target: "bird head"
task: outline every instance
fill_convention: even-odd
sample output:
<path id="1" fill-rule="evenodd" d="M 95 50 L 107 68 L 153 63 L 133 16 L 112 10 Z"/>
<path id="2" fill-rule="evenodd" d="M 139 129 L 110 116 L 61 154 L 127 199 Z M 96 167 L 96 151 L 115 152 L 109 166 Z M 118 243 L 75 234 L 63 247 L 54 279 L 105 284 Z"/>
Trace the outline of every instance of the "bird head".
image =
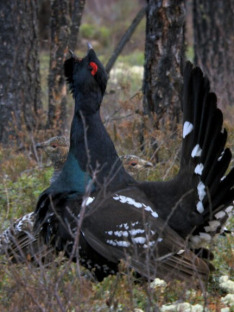
<path id="1" fill-rule="evenodd" d="M 39 143 L 36 144 L 36 148 L 44 150 L 47 155 L 51 161 L 53 166 L 56 167 L 60 166 L 60 170 L 61 169 L 67 157 L 68 152 L 69 148 L 69 139 L 64 136 L 58 136 L 50 138 L 46 141 Z"/>
<path id="2" fill-rule="evenodd" d="M 144 169 L 153 168 L 153 164 L 150 162 L 139 157 L 135 155 L 124 155 L 119 158 L 123 161 L 122 162 L 125 169 L 126 169 L 128 173 L 136 177 L 140 172 L 140 171 L 144 171 Z"/>
<path id="3" fill-rule="evenodd" d="M 88 50 L 87 55 L 83 58 L 79 58 L 70 50 L 71 57 L 64 62 L 64 73 L 68 83 L 71 91 L 75 99 L 81 95 L 82 99 L 87 98 L 87 102 L 86 105 L 93 105 L 92 101 L 89 100 L 95 97 L 100 107 L 100 104 L 104 94 L 106 88 L 108 77 L 103 65 L 98 58 L 94 50 L 90 44 L 88 44 Z M 84 107 L 80 110 L 96 109 L 96 111 L 99 107 L 94 108 L 88 107 Z"/>

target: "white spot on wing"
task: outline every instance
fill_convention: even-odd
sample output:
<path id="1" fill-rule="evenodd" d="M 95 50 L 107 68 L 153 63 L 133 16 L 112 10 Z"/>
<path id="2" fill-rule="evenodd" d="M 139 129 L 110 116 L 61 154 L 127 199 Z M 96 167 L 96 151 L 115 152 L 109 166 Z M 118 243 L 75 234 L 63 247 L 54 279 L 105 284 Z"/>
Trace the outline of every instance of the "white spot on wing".
<path id="1" fill-rule="evenodd" d="M 158 216 L 158 214 L 154 211 L 153 211 L 151 207 L 146 205 L 143 203 L 136 202 L 135 200 L 129 197 L 128 197 L 121 195 L 117 195 L 117 194 L 112 198 L 115 200 L 117 200 L 121 202 L 122 203 L 126 203 L 133 206 L 137 208 L 142 208 L 146 211 L 149 211 L 154 218 L 157 218 Z"/>
<path id="2" fill-rule="evenodd" d="M 126 241 L 116 241 L 117 246 L 124 247 L 129 247 L 130 245 L 130 243 Z"/>
<path id="3" fill-rule="evenodd" d="M 136 234 L 141 234 L 145 232 L 143 229 L 133 229 L 128 232 L 133 236 L 138 235 Z"/>
<path id="4" fill-rule="evenodd" d="M 130 245 L 130 243 L 126 241 L 111 240 L 109 239 L 105 241 L 107 242 L 107 244 L 114 246 L 125 247 L 129 247 Z"/>
<path id="5" fill-rule="evenodd" d="M 204 169 L 204 165 L 201 163 L 199 163 L 195 168 L 194 173 L 200 175 L 202 175 L 203 169 Z"/>
<path id="6" fill-rule="evenodd" d="M 109 245 L 116 246 L 116 244 L 117 246 L 116 241 L 112 240 L 106 240 L 106 241 Z"/>
<path id="7" fill-rule="evenodd" d="M 202 150 L 199 144 L 197 144 L 193 149 L 191 154 L 192 158 L 196 157 L 200 157 L 202 153 Z"/>
<path id="8" fill-rule="evenodd" d="M 128 223 L 124 223 L 117 226 L 120 228 L 123 228 L 127 230 L 129 229 L 129 227 Z"/>
<path id="9" fill-rule="evenodd" d="M 132 241 L 135 243 L 144 244 L 146 240 L 146 238 L 142 237 L 134 237 L 136 238 L 132 238 Z"/>
<path id="10" fill-rule="evenodd" d="M 135 201 L 135 200 L 129 197 L 128 197 L 121 195 L 115 195 L 117 196 L 113 197 L 114 200 L 118 200 L 122 203 L 127 203 L 127 204 L 135 206 L 137 208 L 142 208 L 143 204 Z"/>
<path id="11" fill-rule="evenodd" d="M 88 197 L 84 198 L 84 199 L 82 203 L 82 205 L 88 206 L 89 205 L 94 201 L 94 197 Z"/>
<path id="12" fill-rule="evenodd" d="M 193 124 L 188 121 L 185 121 L 183 127 L 183 138 L 185 138 L 188 134 L 192 132 L 193 128 Z"/>
<path id="13" fill-rule="evenodd" d="M 124 237 L 128 237 L 128 232 L 126 231 L 114 231 L 114 235 L 116 235 L 118 237 L 122 237 L 123 236 Z"/>

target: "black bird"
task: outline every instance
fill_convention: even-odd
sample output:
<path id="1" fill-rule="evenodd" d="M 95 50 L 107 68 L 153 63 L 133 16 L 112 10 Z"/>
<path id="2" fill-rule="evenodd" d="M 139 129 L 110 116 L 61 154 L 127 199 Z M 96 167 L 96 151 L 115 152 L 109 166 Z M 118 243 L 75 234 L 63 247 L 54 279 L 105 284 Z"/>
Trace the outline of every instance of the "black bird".
<path id="1" fill-rule="evenodd" d="M 105 191 L 122 187 L 134 183 L 134 179 L 123 168 L 122 163 L 117 154 L 114 146 L 102 123 L 99 110 L 106 87 L 107 81 L 107 75 L 103 66 L 96 56 L 94 50 L 90 48 L 86 57 L 79 59 L 74 55 L 65 62 L 64 67 L 64 72 L 75 100 L 74 114 L 70 134 L 70 146 L 68 156 L 61 173 L 51 186 L 42 193 L 38 201 L 35 213 L 35 229 L 36 233 L 40 232 L 46 243 L 54 245 L 57 251 L 65 250 L 66 254 L 76 260 L 77 256 L 73 251 L 74 237 L 73 228 L 77 229 L 77 221 L 73 215 L 78 216 L 80 212 L 83 197 L 86 192 L 93 192 L 104 188 Z M 81 235 L 79 241 L 81 247 L 80 254 L 80 262 L 89 268 L 94 265 L 98 266 L 106 261 L 90 247 Z M 66 209 L 68 201 L 74 203 L 74 211 Z M 101 280 L 103 273 L 101 272 L 99 277 L 98 268 L 95 275 Z M 112 264 L 109 264 L 110 269 L 106 274 L 112 270 Z M 114 271 L 116 271 L 116 265 L 114 264 Z"/>
<path id="2" fill-rule="evenodd" d="M 232 204 L 234 199 L 234 169 L 225 175 L 232 157 L 230 150 L 226 147 L 227 133 L 223 126 L 223 118 L 222 113 L 217 107 L 217 102 L 215 94 L 210 92 L 209 83 L 199 68 L 193 68 L 189 62 L 185 68 L 184 79 L 184 88 L 182 108 L 184 113 L 182 154 L 180 171 L 175 178 L 167 182 L 143 182 L 131 187 L 126 187 L 106 196 L 99 198 L 88 197 L 87 201 L 87 211 L 82 224 L 81 231 L 90 246 L 111 262 L 116 263 L 122 258 L 140 274 L 151 279 L 156 276 L 167 278 L 174 277 L 186 280 L 194 275 L 202 279 L 207 277 L 209 264 L 205 265 L 203 261 L 190 251 L 188 247 L 198 248 L 203 241 L 210 242 L 213 235 L 220 232 L 224 222 L 233 208 Z M 184 242 L 189 239 L 189 245 Z"/>
<path id="3" fill-rule="evenodd" d="M 116 271 L 120 259 L 130 259 L 129 264 L 143 276 L 154 278 L 157 269 L 157 275 L 165 278 L 165 273 L 183 279 L 188 279 L 197 272 L 198 276 L 205 279 L 210 271 L 208 265 L 188 249 L 186 242 L 191 233 L 199 234 L 215 216 L 211 212 L 216 215 L 222 213 L 226 214 L 223 210 L 233 201 L 233 169 L 222 182 L 220 174 L 225 172 L 230 161 L 230 153 L 227 149 L 221 157 L 226 141 L 226 133 L 221 131 L 222 117 L 219 121 L 219 129 L 211 135 L 211 129 L 216 118 L 221 112 L 217 109 L 213 94 L 209 92 L 209 84 L 198 68 L 192 69 L 192 65 L 188 64 L 186 69 L 183 107 L 184 113 L 184 125 L 181 170 L 173 180 L 168 182 L 148 182 L 138 183 L 131 178 L 123 168 L 112 143 L 101 121 L 99 111 L 107 80 L 105 71 L 92 48 L 84 59 L 79 59 L 73 56 L 64 63 L 65 75 L 75 98 L 75 111 L 71 129 L 69 156 L 61 174 L 54 184 L 40 196 L 36 211 L 35 230 L 40 232 L 47 243 L 55 246 L 58 250 L 65 249 L 68 256 L 76 258 L 78 248 L 80 262 L 89 268 L 95 268 L 98 279 L 102 279 L 105 275 Z M 209 186 L 207 175 L 215 178 L 216 191 L 211 195 L 218 200 L 213 206 L 206 204 L 207 191 L 203 189 Z M 83 175 L 87 177 L 88 171 L 87 190 L 77 188 L 79 177 Z M 213 176 L 219 167 L 217 178 Z M 148 271 L 145 271 L 147 259 Z M 216 165 L 219 158 L 220 166 Z M 88 179 L 92 186 L 90 190 Z"/>

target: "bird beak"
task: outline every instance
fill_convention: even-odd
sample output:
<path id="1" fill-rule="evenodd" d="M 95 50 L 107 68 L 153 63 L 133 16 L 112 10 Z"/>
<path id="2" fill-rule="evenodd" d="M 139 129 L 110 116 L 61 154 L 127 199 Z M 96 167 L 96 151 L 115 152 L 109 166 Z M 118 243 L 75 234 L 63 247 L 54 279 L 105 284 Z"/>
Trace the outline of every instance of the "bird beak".
<path id="1" fill-rule="evenodd" d="M 92 45 L 89 41 L 87 44 L 88 50 L 89 52 L 89 50 L 93 49 Z"/>
<path id="2" fill-rule="evenodd" d="M 49 140 L 46 140 L 48 141 L 40 142 L 35 145 L 36 149 L 44 148 L 44 147 L 49 145 Z"/>

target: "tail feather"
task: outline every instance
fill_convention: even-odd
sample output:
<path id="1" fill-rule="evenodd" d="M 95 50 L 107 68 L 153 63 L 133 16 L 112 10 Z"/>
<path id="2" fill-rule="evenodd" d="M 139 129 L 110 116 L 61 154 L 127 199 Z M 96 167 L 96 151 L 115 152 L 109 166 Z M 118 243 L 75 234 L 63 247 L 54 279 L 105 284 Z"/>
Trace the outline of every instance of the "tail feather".
<path id="1" fill-rule="evenodd" d="M 214 180 L 215 180 L 216 176 L 220 176 L 219 180 L 220 180 L 227 169 L 228 160 L 227 155 L 228 157 L 228 152 L 225 152 L 225 144 L 227 137 L 226 133 L 220 133 L 217 138 L 217 141 L 212 142 L 213 145 L 212 150 L 207 160 L 205 161 L 203 174 L 201 179 L 211 188 Z M 224 161 L 218 161 L 220 158 L 221 153 L 226 154 Z"/>
<path id="2" fill-rule="evenodd" d="M 230 149 L 225 148 L 227 140 L 227 132 L 223 127 L 223 115 L 221 111 L 217 106 L 217 98 L 215 94 L 210 91 L 209 81 L 203 75 L 202 71 L 198 68 L 193 68 L 192 64 L 188 63 L 185 68 L 184 79 L 183 108 L 184 117 L 183 122 L 183 137 L 181 163 L 181 172 L 184 173 L 183 178 L 187 175 L 188 182 L 188 186 L 193 188 L 198 202 L 189 202 L 189 198 L 185 199 L 187 209 L 190 210 L 192 221 L 194 212 L 202 216 L 202 221 L 196 224 L 194 233 L 205 232 L 205 228 L 211 228 L 211 226 L 207 226 L 217 213 L 223 210 L 234 201 L 234 168 L 225 176 L 225 174 L 228 169 L 232 156 Z M 220 226 L 216 229 L 221 229 L 222 225 L 220 219 Z"/>
<path id="3" fill-rule="evenodd" d="M 224 176 L 228 168 L 228 164 L 229 164 L 232 158 L 232 155 L 230 149 L 226 148 L 223 153 L 222 158 L 215 163 L 212 169 L 208 174 L 205 180 L 205 176 L 203 177 L 202 175 L 202 179 L 206 181 L 207 184 L 210 185 L 210 191 L 212 194 L 216 194 L 219 186 L 220 182 Z"/>
<path id="4" fill-rule="evenodd" d="M 233 187 L 234 181 L 234 168 L 232 168 L 232 169 L 229 173 L 220 183 L 217 190 L 216 195 L 214 198 L 214 206 L 223 205 L 228 205 L 233 201 L 234 195 L 234 185 Z"/>
<path id="5" fill-rule="evenodd" d="M 223 120 L 221 111 L 217 110 L 216 111 L 212 119 L 214 119 L 210 123 L 209 128 L 207 132 L 203 146 L 200 162 L 204 163 L 204 168 L 206 168 L 206 172 L 208 172 L 211 164 L 220 156 L 220 149 L 223 148 L 220 144 L 221 143 L 225 143 L 226 142 L 222 142 L 223 136 L 221 132 L 220 133 L 221 129 Z"/>

